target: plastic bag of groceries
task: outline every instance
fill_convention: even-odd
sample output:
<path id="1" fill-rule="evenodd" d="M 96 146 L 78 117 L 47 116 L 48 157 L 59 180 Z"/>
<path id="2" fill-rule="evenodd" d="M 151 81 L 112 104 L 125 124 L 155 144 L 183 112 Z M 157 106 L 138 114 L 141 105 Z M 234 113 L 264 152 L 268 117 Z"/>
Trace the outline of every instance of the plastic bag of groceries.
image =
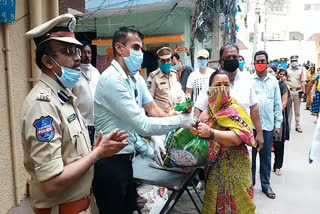
<path id="1" fill-rule="evenodd" d="M 183 92 L 181 84 L 178 82 L 177 82 L 173 84 L 169 92 L 169 93 L 168 97 L 170 102 L 172 105 L 172 107 L 168 108 L 166 112 L 170 115 L 174 114 L 175 112 L 174 104 L 175 106 L 177 103 L 181 103 L 185 102 L 186 98 L 185 97 L 185 93 Z"/>
<path id="2" fill-rule="evenodd" d="M 193 167 L 202 166 L 206 164 L 208 157 L 209 148 L 207 139 L 203 139 L 196 135 L 191 129 L 180 128 L 176 130 L 171 132 L 167 136 L 165 141 L 165 145 L 167 150 L 166 156 L 164 158 L 164 166 L 169 168 L 176 167 Z"/>

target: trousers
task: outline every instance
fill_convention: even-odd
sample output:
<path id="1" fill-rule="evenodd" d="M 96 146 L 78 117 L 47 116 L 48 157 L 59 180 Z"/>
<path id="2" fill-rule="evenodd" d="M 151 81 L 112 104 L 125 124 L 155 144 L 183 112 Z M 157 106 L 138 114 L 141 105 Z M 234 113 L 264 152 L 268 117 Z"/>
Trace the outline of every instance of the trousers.
<path id="1" fill-rule="evenodd" d="M 263 149 L 259 152 L 260 164 L 260 178 L 262 190 L 264 190 L 271 187 L 270 183 L 271 165 L 271 155 L 272 147 L 273 135 L 273 131 L 267 131 L 263 130 L 264 145 Z M 256 162 L 257 150 L 257 148 L 252 148 L 252 173 L 253 185 L 255 185 Z M 254 134 L 256 137 L 256 130 L 254 130 Z"/>
<path id="2" fill-rule="evenodd" d="M 137 202 L 138 195 L 136 189 L 136 184 L 133 180 L 133 173 L 132 162 L 129 157 L 131 155 L 116 155 L 112 157 L 99 160 L 95 165 L 94 170 L 95 168 L 93 183 L 92 187 L 93 189 L 93 193 L 96 199 L 97 205 L 99 210 L 99 214 L 132 214 L 134 210 L 138 210 Z"/>
<path id="3" fill-rule="evenodd" d="M 280 140 L 282 141 L 274 141 L 274 154 L 275 156 L 273 168 L 274 170 L 277 169 L 281 169 L 283 165 L 284 151 L 284 141 Z"/>
<path id="4" fill-rule="evenodd" d="M 294 107 L 295 118 L 296 126 L 300 126 L 300 110 L 301 102 L 301 98 L 298 92 L 290 92 L 290 99 L 288 104 L 289 106 L 292 102 Z M 291 99 L 291 103 L 290 101 Z"/>

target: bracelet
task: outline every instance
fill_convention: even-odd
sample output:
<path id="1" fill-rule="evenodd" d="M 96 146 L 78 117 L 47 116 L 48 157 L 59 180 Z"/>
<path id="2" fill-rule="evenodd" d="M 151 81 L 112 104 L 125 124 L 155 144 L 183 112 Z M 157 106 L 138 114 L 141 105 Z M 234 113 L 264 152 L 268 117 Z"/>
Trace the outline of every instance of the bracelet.
<path id="1" fill-rule="evenodd" d="M 214 130 L 212 127 L 210 130 L 210 139 L 213 140 L 215 139 L 215 135 Z"/>

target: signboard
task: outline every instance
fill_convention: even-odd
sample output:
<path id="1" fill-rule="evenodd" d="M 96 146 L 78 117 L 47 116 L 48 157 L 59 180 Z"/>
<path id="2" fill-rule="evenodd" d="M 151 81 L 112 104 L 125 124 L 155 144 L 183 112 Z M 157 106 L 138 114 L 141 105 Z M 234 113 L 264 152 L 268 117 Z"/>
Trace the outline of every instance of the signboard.
<path id="1" fill-rule="evenodd" d="M 9 23 L 13 23 L 15 20 L 15 10 L 16 0 L 0 0 L 0 22 Z"/>

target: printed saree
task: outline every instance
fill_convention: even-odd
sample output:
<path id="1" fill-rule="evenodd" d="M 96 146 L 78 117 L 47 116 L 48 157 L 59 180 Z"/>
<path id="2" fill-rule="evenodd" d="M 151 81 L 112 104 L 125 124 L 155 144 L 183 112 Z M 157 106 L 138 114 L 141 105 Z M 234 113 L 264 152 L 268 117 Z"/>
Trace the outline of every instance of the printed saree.
<path id="1" fill-rule="evenodd" d="M 212 214 L 216 213 L 221 214 L 248 214 L 255 213 L 255 205 L 253 201 L 253 191 L 251 169 L 251 164 L 248 151 L 246 145 L 251 146 L 255 146 L 253 134 L 252 123 L 246 111 L 233 99 L 229 97 L 229 87 L 221 86 L 223 87 L 213 87 L 209 92 L 209 99 L 208 112 L 210 116 L 207 123 L 211 128 L 222 130 L 231 130 L 237 134 L 242 139 L 243 143 L 237 146 L 226 147 L 212 140 L 209 144 L 210 146 L 208 158 L 208 164 L 206 168 L 206 184 L 204 200 L 202 211 L 203 214 Z"/>

